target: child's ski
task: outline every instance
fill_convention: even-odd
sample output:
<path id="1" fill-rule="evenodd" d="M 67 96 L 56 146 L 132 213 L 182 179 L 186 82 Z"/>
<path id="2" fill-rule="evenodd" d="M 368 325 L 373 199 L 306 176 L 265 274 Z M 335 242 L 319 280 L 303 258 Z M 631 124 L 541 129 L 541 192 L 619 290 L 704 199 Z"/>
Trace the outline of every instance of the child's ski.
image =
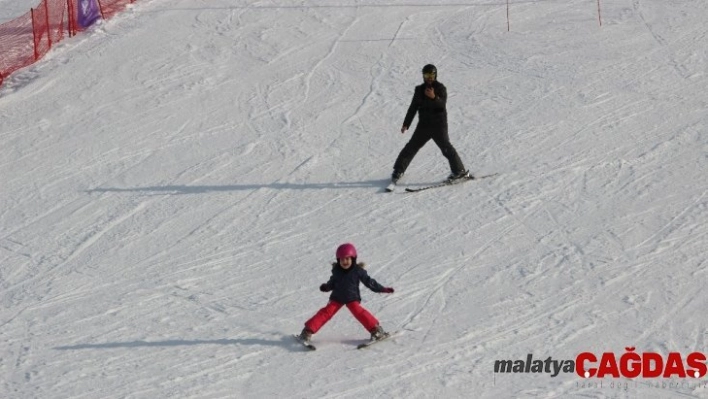
<path id="1" fill-rule="evenodd" d="M 293 334 L 293 336 L 297 342 L 301 343 L 303 346 L 310 350 L 316 350 L 316 348 L 311 342 L 302 340 L 299 335 L 300 334 Z"/>
<path id="2" fill-rule="evenodd" d="M 446 180 L 442 182 L 433 184 L 432 185 L 416 188 L 406 188 L 405 191 L 408 192 L 417 192 L 435 188 L 447 186 L 454 185 L 473 180 L 478 180 L 491 177 L 498 175 L 498 173 L 491 174 L 480 176 L 471 176 L 467 178 L 463 178 L 450 181 L 451 180 Z"/>
<path id="3" fill-rule="evenodd" d="M 401 332 L 399 331 L 393 331 L 395 332 L 387 333 L 383 338 L 376 340 L 371 340 L 364 343 L 358 345 L 356 349 L 363 349 L 373 345 L 380 342 L 385 341 L 396 336 Z"/>

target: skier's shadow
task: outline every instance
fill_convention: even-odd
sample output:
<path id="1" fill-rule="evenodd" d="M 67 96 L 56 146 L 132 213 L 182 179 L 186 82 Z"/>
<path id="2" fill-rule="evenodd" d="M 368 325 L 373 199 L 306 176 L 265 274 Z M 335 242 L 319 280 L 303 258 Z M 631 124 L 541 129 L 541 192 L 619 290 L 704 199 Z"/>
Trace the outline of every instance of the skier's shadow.
<path id="1" fill-rule="evenodd" d="M 299 345 L 287 336 L 282 338 L 273 340 L 251 338 L 229 339 L 201 340 L 184 340 L 144 341 L 113 342 L 94 344 L 81 344 L 66 346 L 60 346 L 52 349 L 65 351 L 70 350 L 112 349 L 129 348 L 129 349 L 147 347 L 151 348 L 160 347 L 194 346 L 203 345 L 225 345 L 248 346 L 272 346 L 297 351 L 301 349 Z"/>
<path id="2" fill-rule="evenodd" d="M 85 191 L 91 193 L 122 192 L 143 192 L 147 194 L 202 194 L 212 192 L 249 191 L 266 188 L 266 189 L 283 190 L 319 190 L 349 188 L 383 188 L 389 181 L 385 179 L 353 182 L 325 183 L 302 183 L 304 184 L 289 183 L 253 184 L 231 185 L 178 185 L 150 186 L 126 188 L 110 187 L 96 188 Z"/>

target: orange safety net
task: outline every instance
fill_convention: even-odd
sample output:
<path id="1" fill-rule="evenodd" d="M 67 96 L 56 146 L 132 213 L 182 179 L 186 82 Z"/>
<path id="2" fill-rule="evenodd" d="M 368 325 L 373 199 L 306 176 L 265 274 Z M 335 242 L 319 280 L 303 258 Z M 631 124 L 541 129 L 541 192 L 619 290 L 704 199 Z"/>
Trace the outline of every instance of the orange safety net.
<path id="1" fill-rule="evenodd" d="M 62 40 L 67 32 L 71 35 L 75 34 L 82 29 L 77 22 L 79 9 L 83 0 L 42 0 L 39 5 L 23 15 L 7 22 L 0 24 L 0 86 L 10 74 L 39 60 L 51 49 L 53 45 Z M 95 0 L 100 10 L 102 18 L 108 19 L 124 9 L 126 5 L 134 2 L 136 0 Z"/>

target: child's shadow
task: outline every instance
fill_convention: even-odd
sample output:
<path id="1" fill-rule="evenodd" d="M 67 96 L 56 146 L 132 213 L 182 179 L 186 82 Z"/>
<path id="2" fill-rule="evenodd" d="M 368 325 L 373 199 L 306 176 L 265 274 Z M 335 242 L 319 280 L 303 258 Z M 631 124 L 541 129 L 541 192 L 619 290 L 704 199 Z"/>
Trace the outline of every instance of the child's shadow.
<path id="1" fill-rule="evenodd" d="M 298 351 L 302 348 L 291 337 L 285 336 L 278 339 L 273 340 L 253 338 L 226 339 L 204 340 L 183 340 L 147 341 L 112 342 L 96 344 L 81 344 L 55 347 L 54 350 L 69 350 L 106 349 L 129 348 L 127 349 L 146 347 L 170 347 L 185 346 L 208 345 L 230 345 L 253 346 L 271 346 L 278 347 L 292 351 Z"/>

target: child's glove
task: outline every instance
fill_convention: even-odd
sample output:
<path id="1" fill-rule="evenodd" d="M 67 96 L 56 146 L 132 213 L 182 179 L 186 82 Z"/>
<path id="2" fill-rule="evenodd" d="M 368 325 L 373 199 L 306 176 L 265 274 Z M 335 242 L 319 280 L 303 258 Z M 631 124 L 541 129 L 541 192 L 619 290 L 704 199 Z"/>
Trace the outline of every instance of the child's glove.
<path id="1" fill-rule="evenodd" d="M 382 293 L 394 293 L 394 289 L 391 287 L 385 287 L 382 291 Z"/>
<path id="2" fill-rule="evenodd" d="M 326 285 L 328 284 L 321 284 L 320 288 L 319 288 L 321 292 L 327 292 L 331 291 L 331 288 Z"/>

